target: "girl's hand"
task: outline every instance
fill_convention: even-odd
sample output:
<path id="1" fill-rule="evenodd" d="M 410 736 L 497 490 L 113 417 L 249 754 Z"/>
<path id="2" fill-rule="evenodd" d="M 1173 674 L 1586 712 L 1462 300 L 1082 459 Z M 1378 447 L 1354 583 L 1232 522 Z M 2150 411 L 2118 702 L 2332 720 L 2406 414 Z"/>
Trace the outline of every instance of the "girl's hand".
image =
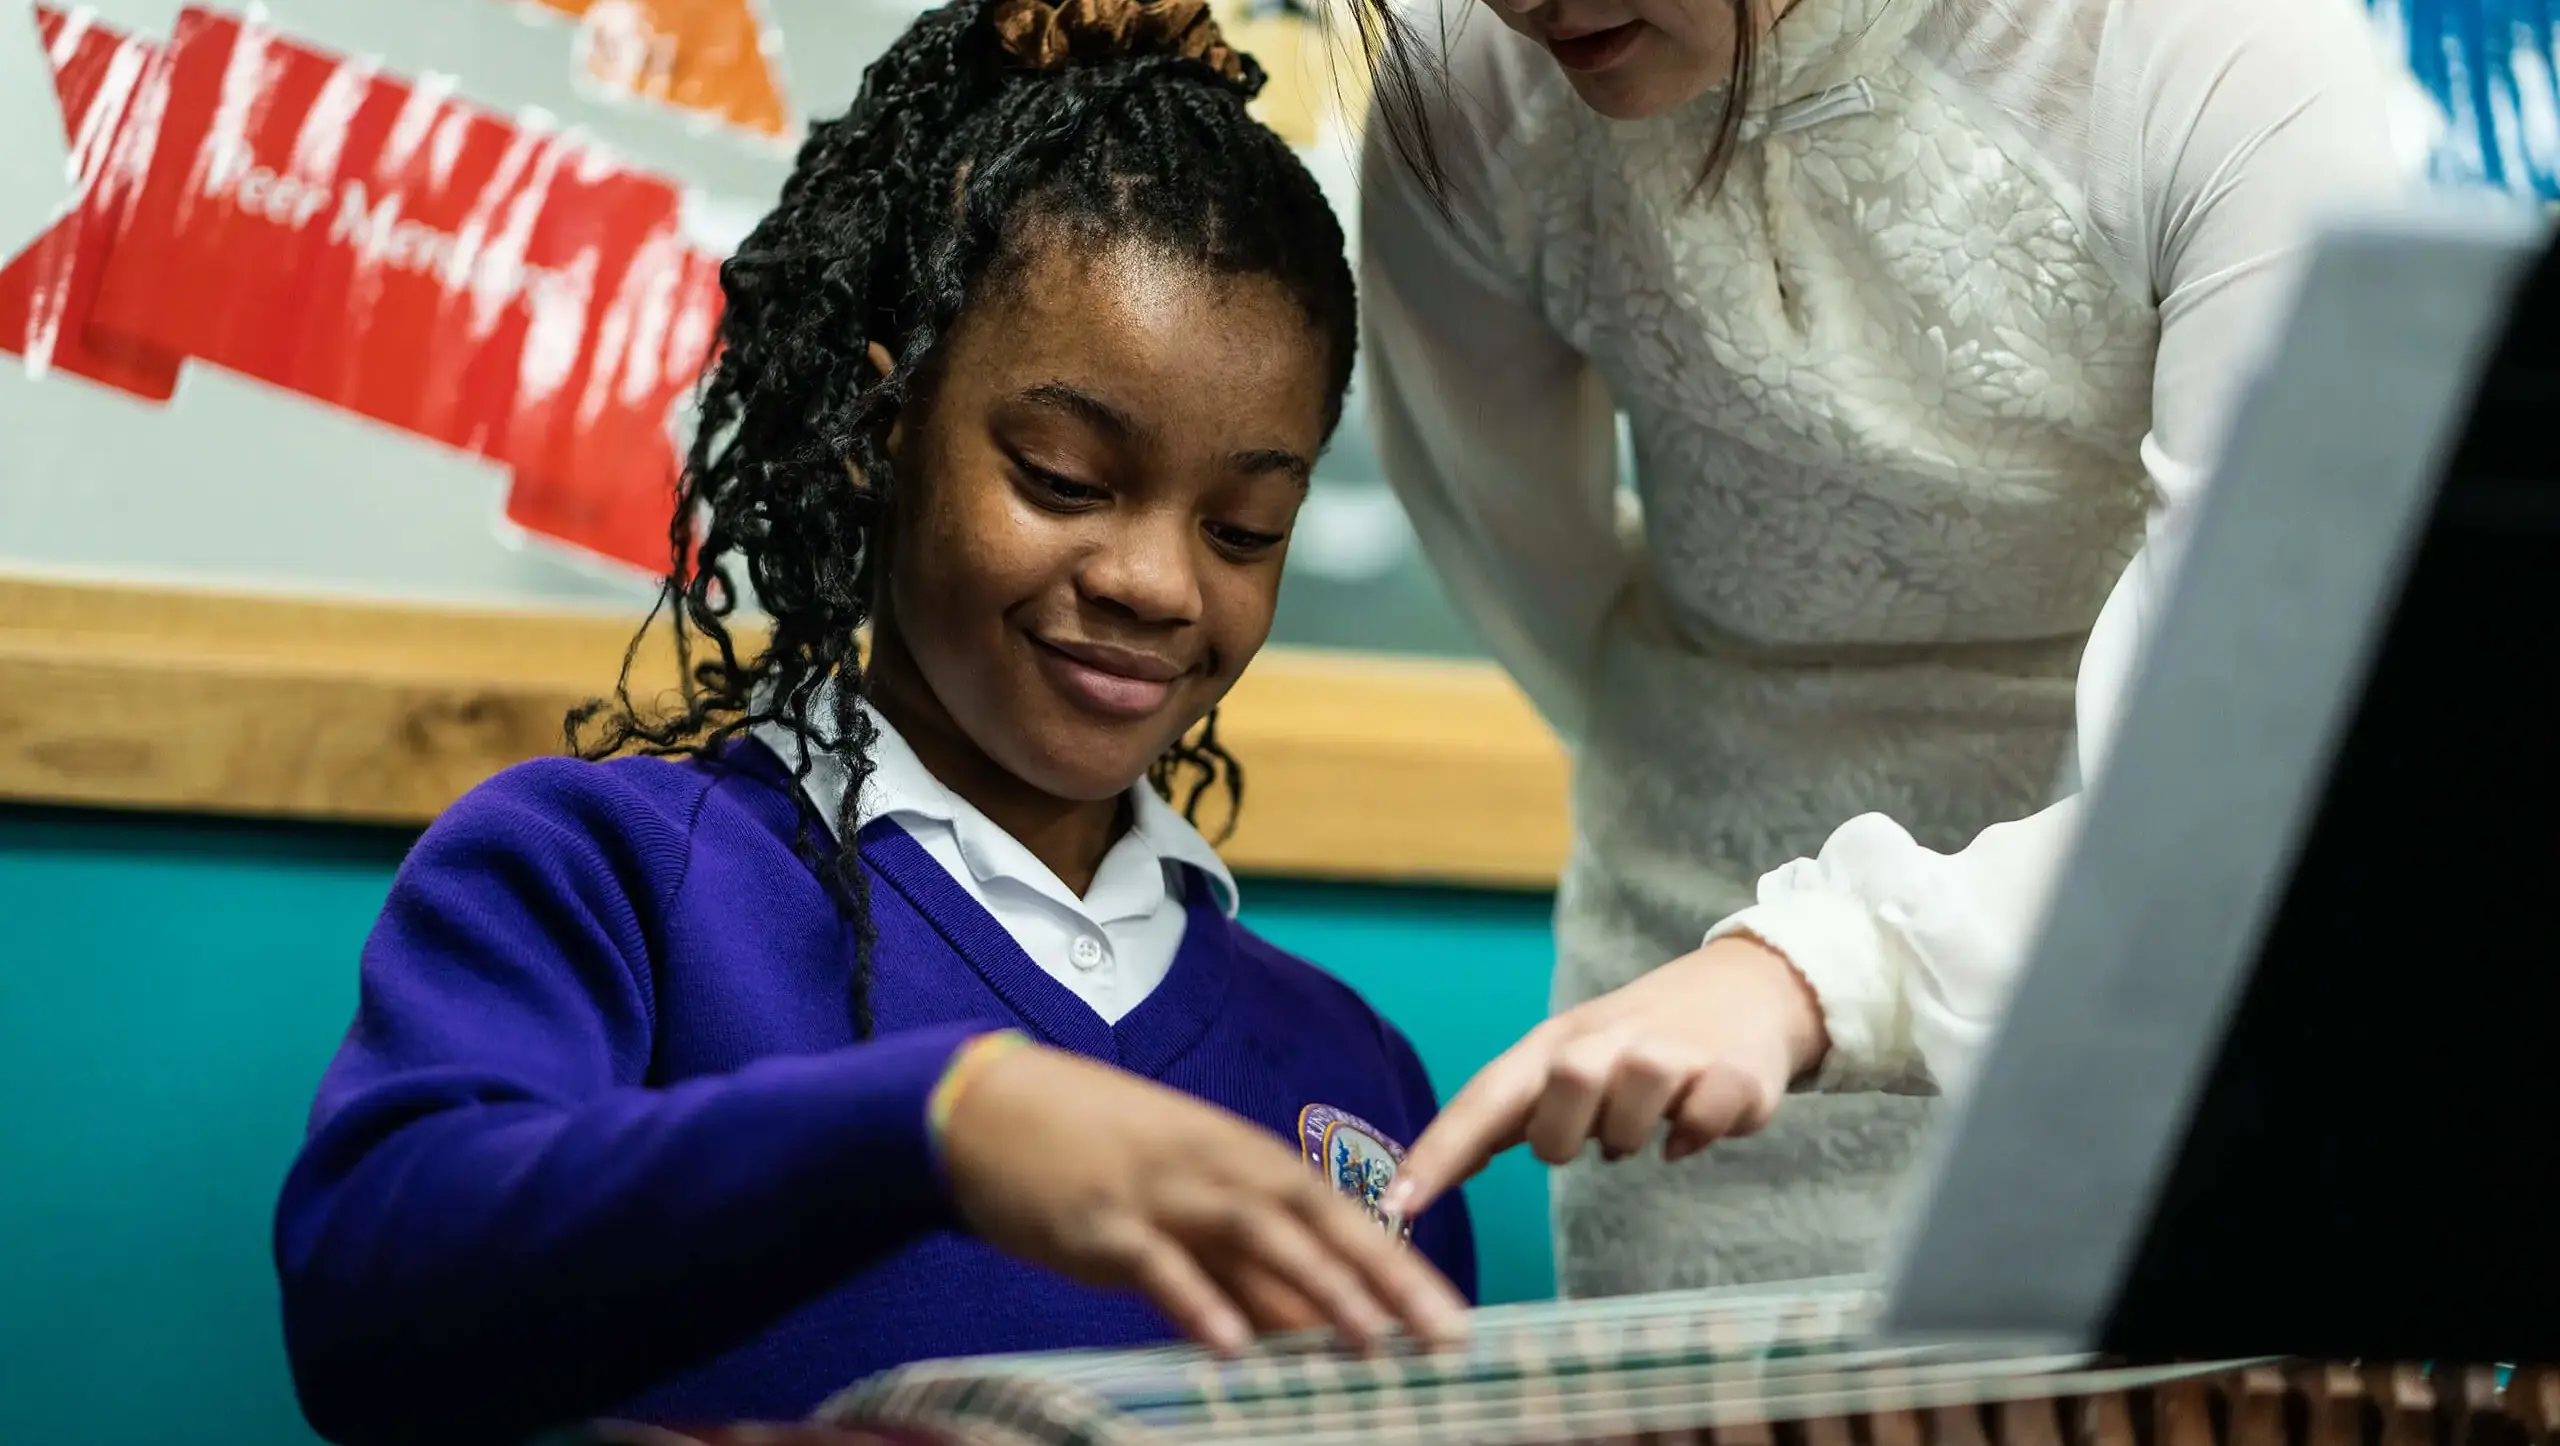
<path id="1" fill-rule="evenodd" d="M 1357 1348 L 1373 1347 L 1397 1321 L 1426 1343 L 1451 1344 L 1465 1333 L 1464 1302 L 1433 1268 L 1333 1190 L 1296 1152 L 1262 1129 L 1195 1099 L 1067 1052 L 1023 1045 L 983 1064 L 952 1103 L 942 1138 L 947 1171 L 961 1214 L 984 1240 L 1002 1250 L 1095 1286 L 1137 1288 L 1190 1335 L 1221 1351 L 1241 1350 L 1253 1333 L 1330 1324 Z"/>
<path id="2" fill-rule="evenodd" d="M 1818 1000 L 1786 958 L 1751 939 L 1729 936 L 1549 1020 L 1478 1073 L 1413 1145 L 1381 1205 L 1392 1211 L 1417 1213 L 1507 1149 L 1525 1142 L 1549 1165 L 1567 1165 L 1594 1139 L 1612 1160 L 1636 1155 L 1668 1121 L 1667 1160 L 1686 1157 L 1721 1139 L 1765 1128 L 1794 1078 L 1818 1065 L 1829 1047 Z"/>

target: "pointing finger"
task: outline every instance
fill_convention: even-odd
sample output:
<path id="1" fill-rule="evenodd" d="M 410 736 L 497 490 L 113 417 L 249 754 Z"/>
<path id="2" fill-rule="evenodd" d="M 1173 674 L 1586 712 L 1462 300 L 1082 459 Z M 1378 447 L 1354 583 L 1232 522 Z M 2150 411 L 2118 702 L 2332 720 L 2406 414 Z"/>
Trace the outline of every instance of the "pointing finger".
<path id="1" fill-rule="evenodd" d="M 1489 1064 L 1456 1095 L 1409 1150 L 1381 1204 L 1384 1209 L 1412 1219 L 1447 1191 L 1477 1173 L 1496 1155 L 1523 1141 L 1530 1112 L 1544 1083 L 1553 1049 L 1551 1034 L 1541 1028 Z"/>

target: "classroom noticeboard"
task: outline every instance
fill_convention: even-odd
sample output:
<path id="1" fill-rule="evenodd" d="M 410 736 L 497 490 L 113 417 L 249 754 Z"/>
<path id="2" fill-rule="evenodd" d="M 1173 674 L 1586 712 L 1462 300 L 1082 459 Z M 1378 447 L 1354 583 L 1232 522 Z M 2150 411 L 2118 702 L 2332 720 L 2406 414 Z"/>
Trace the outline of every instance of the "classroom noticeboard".
<path id="1" fill-rule="evenodd" d="M 0 2 L 0 180 L 27 180 L 0 198 L 0 392 L 13 446 L 0 459 L 0 574 L 12 611 L 0 630 L 0 667 L 28 711 L 0 765 L 0 798 L 414 822 L 497 766 L 557 747 L 560 710 L 607 684 L 663 554 L 688 395 L 717 326 L 717 266 L 788 172 L 790 148 L 704 90 L 599 78 L 594 31 L 609 8 L 497 0 L 423 8 L 375 0 L 276 0 L 258 9 L 122 0 L 73 7 Z M 1379 479 L 1355 401 L 1303 519 L 1274 643 L 1221 727 L 1254 761 L 1258 800 L 1232 850 L 1240 864 L 1275 871 L 1543 886 L 1564 847 L 1562 758 L 1521 699 L 1473 650 Z M 782 131 L 847 104 L 862 67 L 914 14 L 881 0 L 773 0 L 755 5 L 758 92 L 788 107 Z M 1303 82 L 1279 100 L 1339 210 L 1355 206 L 1342 106 Z M 1322 54 L 1300 15 L 1250 16 L 1261 42 Z M 691 71 L 661 47 L 661 78 Z"/>
<path id="2" fill-rule="evenodd" d="M 386 0 L 287 0 L 256 15 L 192 6 L 161 34 L 116 20 L 148 5 L 33 6 L 24 47 L 0 51 L 54 92 L 53 108 L 0 110 L 0 121 L 44 132 L 0 136 L 31 176 L 57 164 L 67 179 L 24 237 L 0 234 L 0 347 L 19 356 L 0 393 L 39 438 L 10 463 L 17 513 L 0 498 L 0 554 L 22 563 L 310 588 L 516 603 L 627 604 L 662 561 L 685 398 L 717 323 L 716 265 L 787 171 L 789 153 L 721 96 L 799 97 L 822 87 L 785 81 L 767 6 L 733 0 L 482 1 L 421 19 Z M 1357 400 L 1319 475 L 1276 636 L 1280 643 L 1473 657 L 1477 647 L 1441 597 L 1383 485 Z M 1237 6 L 1233 21 L 1271 56 L 1266 115 L 1297 140 L 1347 214 L 1356 73 L 1299 10 Z M 360 512 L 365 479 L 450 477 L 440 515 L 291 554 L 270 533 Z M 178 457 L 219 490 L 254 438 L 263 464 L 229 523 L 151 531 L 152 478 Z M 907 12 L 857 0 L 802 16 L 842 93 Z M 713 77 L 636 106 L 596 85 L 594 30 L 639 27 L 656 74 Z M 327 465 L 301 465 L 310 411 L 278 406 L 270 388 L 330 410 Z M 458 511 L 492 490 L 509 534 L 477 537 Z M 121 408 L 44 383 L 64 379 L 117 390 Z M 281 493 L 289 506 L 261 530 L 252 512 Z M 378 569 L 344 561 L 371 547 L 387 553 Z M 351 416 L 398 435 L 345 432 Z M 222 372 L 197 383 L 175 397 L 188 370 Z"/>

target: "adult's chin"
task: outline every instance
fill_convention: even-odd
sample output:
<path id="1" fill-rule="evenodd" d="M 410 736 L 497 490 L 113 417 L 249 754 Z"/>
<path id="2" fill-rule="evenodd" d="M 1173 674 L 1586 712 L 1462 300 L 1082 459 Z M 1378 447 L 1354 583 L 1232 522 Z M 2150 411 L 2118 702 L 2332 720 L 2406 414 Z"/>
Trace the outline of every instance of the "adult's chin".
<path id="1" fill-rule="evenodd" d="M 1614 121 L 1644 121 L 1675 111 L 1707 91 L 1713 78 L 1688 72 L 1688 68 L 1634 62 L 1599 73 L 1563 72 L 1582 102 L 1597 114 Z"/>

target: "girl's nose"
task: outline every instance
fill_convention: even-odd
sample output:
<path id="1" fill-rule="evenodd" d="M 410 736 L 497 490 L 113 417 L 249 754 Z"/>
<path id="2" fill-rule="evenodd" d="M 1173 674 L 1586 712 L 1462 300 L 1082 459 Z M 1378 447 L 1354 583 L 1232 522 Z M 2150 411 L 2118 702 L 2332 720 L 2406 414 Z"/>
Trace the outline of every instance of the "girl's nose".
<path id="1" fill-rule="evenodd" d="M 1115 606 L 1141 621 L 1179 624 L 1197 621 L 1203 606 L 1191 520 L 1180 509 L 1163 509 L 1131 514 L 1107 545 L 1088 557 L 1079 580 L 1087 596 Z"/>

